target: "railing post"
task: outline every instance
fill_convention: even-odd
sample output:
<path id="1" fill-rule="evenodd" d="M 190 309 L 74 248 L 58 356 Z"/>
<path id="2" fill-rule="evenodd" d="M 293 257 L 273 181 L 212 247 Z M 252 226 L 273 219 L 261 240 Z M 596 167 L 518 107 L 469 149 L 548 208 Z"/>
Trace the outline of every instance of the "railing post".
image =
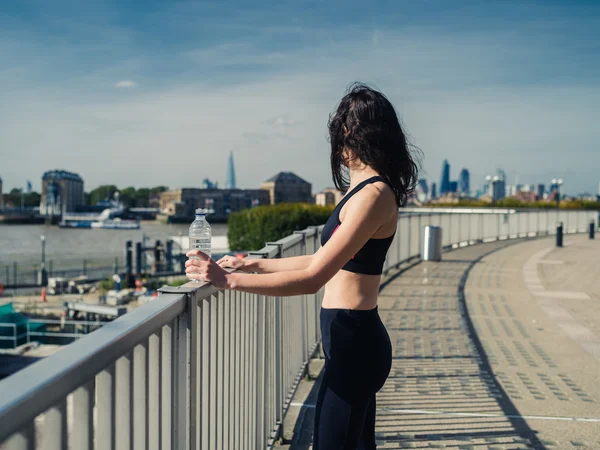
<path id="1" fill-rule="evenodd" d="M 448 214 L 448 242 L 451 249 L 452 247 L 452 224 L 453 214 L 452 212 Z"/>
<path id="2" fill-rule="evenodd" d="M 497 214 L 497 240 L 500 240 L 500 216 L 501 215 Z"/>
<path id="3" fill-rule="evenodd" d="M 471 240 L 472 236 L 471 233 L 472 233 L 471 214 L 473 213 L 469 213 L 468 218 L 468 231 L 467 236 L 468 234 L 467 241 L 467 245 L 470 245 Z"/>
<path id="4" fill-rule="evenodd" d="M 419 254 L 421 253 L 421 249 L 422 235 L 423 232 L 422 227 L 422 221 L 421 214 L 419 214 L 418 217 L 418 228 L 419 232 L 418 245 Z"/>
<path id="5" fill-rule="evenodd" d="M 408 216 L 408 248 L 407 259 L 410 259 L 412 256 L 411 252 L 412 248 L 411 230 L 412 214 Z"/>
<path id="6" fill-rule="evenodd" d="M 307 353 L 309 352 L 308 333 L 308 323 L 307 319 L 308 311 L 308 304 L 307 295 L 303 295 L 300 301 L 302 302 L 302 320 L 301 329 L 303 330 L 302 335 L 302 342 L 303 346 L 302 351 L 303 359 L 306 360 L 311 356 Z M 301 255 L 307 255 L 307 240 L 308 240 L 306 232 L 304 231 L 295 231 L 294 234 L 301 234 L 303 237 L 303 243 Z"/>
<path id="7" fill-rule="evenodd" d="M 591 221 L 589 225 L 589 239 L 593 240 L 595 237 L 595 222 L 593 221 Z"/>
<path id="8" fill-rule="evenodd" d="M 187 312 L 179 315 L 175 320 L 174 352 L 173 363 L 173 392 L 172 397 L 173 403 L 171 407 L 173 412 L 173 450 L 185 450 L 189 449 L 189 423 L 190 399 L 188 386 L 190 380 L 188 375 L 190 356 L 190 306 L 188 300 Z"/>
<path id="9" fill-rule="evenodd" d="M 279 425 L 280 433 L 283 428 L 283 405 L 284 399 L 282 383 L 283 372 L 282 361 L 283 353 L 282 355 L 281 334 L 281 301 L 279 298 L 275 303 L 275 368 L 276 376 L 275 380 L 276 398 L 276 421 Z"/>

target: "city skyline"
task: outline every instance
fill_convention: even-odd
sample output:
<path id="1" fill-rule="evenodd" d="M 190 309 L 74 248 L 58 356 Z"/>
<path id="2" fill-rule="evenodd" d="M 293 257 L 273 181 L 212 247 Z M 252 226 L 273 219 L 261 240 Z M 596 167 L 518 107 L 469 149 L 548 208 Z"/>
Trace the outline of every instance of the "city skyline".
<path id="1" fill-rule="evenodd" d="M 331 186 L 326 122 L 349 83 L 358 79 L 378 86 L 394 103 L 413 144 L 424 150 L 422 178 L 437 179 L 442 159 L 470 170 L 472 186 L 477 186 L 496 163 L 507 169 L 507 177 L 546 183 L 561 176 L 566 194 L 596 192 L 600 154 L 596 147 L 600 134 L 593 119 L 600 114 L 600 63 L 599 52 L 600 4 L 582 1 L 522 2 L 444 1 L 401 2 L 389 7 L 371 5 L 354 8 L 340 2 L 268 5 L 258 2 L 249 9 L 243 3 L 226 5 L 185 2 L 148 2 L 145 7 L 73 4 L 36 1 L 1 5 L 0 80 L 4 88 L 3 103 L 11 106 L 0 111 L 0 151 L 5 191 L 38 179 L 45 170 L 61 167 L 83 175 L 90 187 L 108 183 L 126 186 L 165 184 L 174 187 L 196 185 L 217 172 L 222 186 L 227 169 L 226 153 L 235 152 L 238 186 L 253 187 L 276 171 L 293 171 L 313 184 L 316 191 Z"/>
<path id="2" fill-rule="evenodd" d="M 482 185 L 487 184 L 486 177 L 499 171 L 505 174 L 506 178 L 505 183 L 508 186 L 541 185 L 551 188 L 553 179 L 560 178 L 564 181 L 560 176 L 556 176 L 552 179 L 548 180 L 524 179 L 517 172 L 513 177 L 515 183 L 511 183 L 509 177 L 504 170 L 498 168 L 486 171 L 484 175 L 473 177 L 473 174 L 468 167 L 461 167 L 457 175 L 453 177 L 452 172 L 452 164 L 446 158 L 442 163 L 442 178 L 445 168 L 444 163 L 449 162 L 448 183 L 457 182 L 461 193 L 465 190 L 461 189 L 461 181 L 465 170 L 466 172 L 466 185 L 470 188 L 467 192 L 476 192 Z M 8 186 L 4 182 L 4 193 L 8 192 L 13 189 L 23 189 L 24 193 L 32 191 L 37 192 L 41 191 L 41 177 L 31 177 L 24 182 L 22 186 Z M 88 192 L 101 186 L 112 185 L 116 185 L 122 188 L 130 187 L 139 188 L 148 188 L 164 184 L 158 178 L 155 183 L 134 185 L 119 184 L 109 180 L 99 183 L 101 184 L 91 186 L 85 191 Z M 589 191 L 571 192 L 563 187 L 561 191 L 570 196 L 574 196 L 586 194 L 596 195 L 600 195 L 600 182 L 596 182 Z M 227 159 L 227 173 L 222 178 L 213 178 L 226 187 L 224 189 L 230 189 L 228 180 L 231 176 L 232 153 Z M 208 179 L 205 177 L 194 185 L 185 186 L 181 185 L 167 186 L 170 189 L 177 189 L 183 187 L 202 187 Z M 430 177 L 424 176 L 424 173 L 420 173 L 419 179 L 439 186 L 442 184 L 434 177 Z M 333 183 L 315 191 L 315 192 L 333 188 Z M 255 188 L 255 186 L 236 187 L 239 189 L 250 189 Z M 62 167 L 56 167 L 48 170 L 69 170 Z M 235 168 L 233 171 L 233 177 L 235 180 Z M 518 182 L 520 178 L 524 181 L 522 183 Z M 279 170 L 279 172 L 286 172 L 286 170 Z M 310 177 L 302 177 L 310 180 Z M 86 185 L 89 185 L 86 178 Z M 39 184 L 39 188 L 35 187 Z M 264 179 L 259 184 L 265 181 Z"/>

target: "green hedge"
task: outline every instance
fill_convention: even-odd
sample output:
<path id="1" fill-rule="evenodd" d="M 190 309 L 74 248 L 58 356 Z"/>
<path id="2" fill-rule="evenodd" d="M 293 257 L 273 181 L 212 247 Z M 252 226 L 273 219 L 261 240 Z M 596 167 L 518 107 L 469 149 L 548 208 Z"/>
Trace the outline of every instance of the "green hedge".
<path id="1" fill-rule="evenodd" d="M 324 207 L 311 204 L 299 203 L 284 203 L 272 206 L 262 206 L 233 213 L 229 216 L 228 225 L 228 234 L 229 246 L 232 251 L 253 251 L 261 249 L 266 243 L 276 241 L 289 235 L 295 231 L 305 229 L 309 226 L 321 225 L 326 222 L 333 209 L 329 207 Z"/>

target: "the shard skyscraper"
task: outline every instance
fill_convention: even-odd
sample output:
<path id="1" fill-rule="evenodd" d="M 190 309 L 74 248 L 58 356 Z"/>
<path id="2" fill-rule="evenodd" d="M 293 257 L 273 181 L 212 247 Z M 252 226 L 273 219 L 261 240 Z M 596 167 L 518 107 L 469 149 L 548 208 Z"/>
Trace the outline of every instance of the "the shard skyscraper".
<path id="1" fill-rule="evenodd" d="M 230 152 L 230 154 L 228 164 L 228 168 L 226 186 L 227 189 L 236 189 L 236 181 L 234 164 L 233 157 L 233 152 Z"/>

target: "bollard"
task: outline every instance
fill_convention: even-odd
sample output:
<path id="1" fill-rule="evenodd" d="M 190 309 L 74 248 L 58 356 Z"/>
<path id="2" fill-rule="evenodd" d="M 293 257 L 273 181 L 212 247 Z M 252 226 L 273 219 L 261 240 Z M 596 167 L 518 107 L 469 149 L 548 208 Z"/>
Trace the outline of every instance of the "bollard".
<path id="1" fill-rule="evenodd" d="M 161 272 L 162 270 L 161 257 L 161 241 L 156 239 L 155 244 L 154 252 L 155 264 L 155 272 Z"/>
<path id="2" fill-rule="evenodd" d="M 135 257 L 136 273 L 138 276 L 142 274 L 142 244 L 141 242 L 137 242 L 135 248 Z"/>
<path id="3" fill-rule="evenodd" d="M 125 242 L 125 271 L 126 275 L 124 276 L 131 278 L 131 273 L 133 270 L 133 242 L 129 241 Z"/>
<path id="4" fill-rule="evenodd" d="M 589 225 L 589 239 L 593 240 L 595 237 L 595 223 L 593 220 Z"/>
<path id="5" fill-rule="evenodd" d="M 557 225 L 556 232 L 556 247 L 563 247 L 563 223 L 561 222 Z"/>
<path id="6" fill-rule="evenodd" d="M 440 227 L 427 225 L 424 229 L 422 247 L 422 259 L 425 261 L 441 261 L 442 257 L 442 228 Z"/>
<path id="7" fill-rule="evenodd" d="M 173 241 L 169 239 L 166 243 L 165 255 L 166 271 L 168 272 L 172 272 L 173 270 L 173 250 L 172 252 L 173 246 Z"/>

